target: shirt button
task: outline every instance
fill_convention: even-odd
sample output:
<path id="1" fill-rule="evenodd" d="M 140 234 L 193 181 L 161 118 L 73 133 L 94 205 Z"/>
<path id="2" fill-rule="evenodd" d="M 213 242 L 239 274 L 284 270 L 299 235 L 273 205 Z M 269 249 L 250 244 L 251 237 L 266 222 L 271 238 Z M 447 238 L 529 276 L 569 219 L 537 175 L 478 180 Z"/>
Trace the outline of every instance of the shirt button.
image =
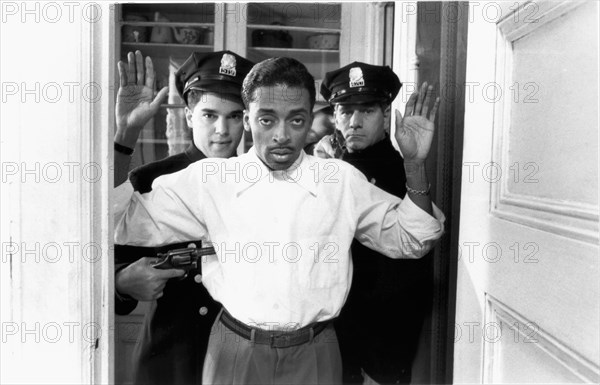
<path id="1" fill-rule="evenodd" d="M 199 310 L 199 314 L 203 316 L 207 314 L 208 312 L 208 308 L 203 306 Z"/>
<path id="2" fill-rule="evenodd" d="M 201 283 L 202 281 L 202 275 L 200 274 L 198 274 L 194 276 L 194 281 L 197 283 Z"/>

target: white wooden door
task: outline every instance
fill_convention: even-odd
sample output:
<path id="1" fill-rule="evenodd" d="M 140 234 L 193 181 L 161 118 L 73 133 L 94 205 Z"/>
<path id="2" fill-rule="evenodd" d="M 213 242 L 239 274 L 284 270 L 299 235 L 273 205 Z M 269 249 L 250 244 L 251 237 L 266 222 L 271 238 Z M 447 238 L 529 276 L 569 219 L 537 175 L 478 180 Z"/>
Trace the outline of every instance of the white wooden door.
<path id="1" fill-rule="evenodd" d="M 599 357 L 598 196 L 598 2 L 555 2 L 539 1 L 523 3 L 470 3 L 469 18 L 465 124 L 456 317 L 455 330 L 454 383 L 547 383 L 596 382 L 600 380 Z"/>
<path id="2" fill-rule="evenodd" d="M 110 46 L 109 26 L 111 6 L 107 3 L 49 2 L 2 2 L 0 30 L 0 75 L 2 92 L 0 110 L 0 162 L 1 166 L 0 203 L 0 241 L 2 248 L 0 267 L 0 384 L 113 384 L 113 342 L 112 291 L 114 271 L 112 265 L 112 220 L 109 214 L 109 195 L 112 188 L 112 134 L 109 129 L 114 119 L 114 104 L 109 87 L 114 81 Z"/>

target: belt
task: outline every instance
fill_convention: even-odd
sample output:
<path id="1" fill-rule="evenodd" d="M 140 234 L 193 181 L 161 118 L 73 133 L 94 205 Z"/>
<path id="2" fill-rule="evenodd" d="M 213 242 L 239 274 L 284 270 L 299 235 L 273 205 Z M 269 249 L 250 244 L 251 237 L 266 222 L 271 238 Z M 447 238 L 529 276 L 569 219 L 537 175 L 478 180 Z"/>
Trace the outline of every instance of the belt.
<path id="1" fill-rule="evenodd" d="M 285 348 L 300 345 L 309 342 L 320 333 L 329 325 L 329 321 L 315 323 L 293 331 L 288 332 L 280 331 L 268 331 L 249 326 L 236 319 L 224 309 L 219 320 L 229 329 L 238 335 L 254 343 L 259 344 L 268 345 L 273 348 Z"/>

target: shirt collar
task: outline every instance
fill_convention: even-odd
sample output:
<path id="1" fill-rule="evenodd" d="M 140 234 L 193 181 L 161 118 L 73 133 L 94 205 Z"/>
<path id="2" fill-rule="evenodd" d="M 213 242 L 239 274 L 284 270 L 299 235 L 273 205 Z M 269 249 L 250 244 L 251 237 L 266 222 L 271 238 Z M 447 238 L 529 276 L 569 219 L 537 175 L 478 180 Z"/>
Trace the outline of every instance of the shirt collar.
<path id="1" fill-rule="evenodd" d="M 274 183 L 278 181 L 293 183 L 306 190 L 315 197 L 317 194 L 317 182 L 314 177 L 315 173 L 310 167 L 313 162 L 309 158 L 302 150 L 300 155 L 292 165 L 286 170 L 272 170 L 266 166 L 264 162 L 259 158 L 256 152 L 255 147 L 251 147 L 246 154 L 238 159 L 242 160 L 242 176 L 236 186 L 236 195 L 238 196 L 242 193 L 258 183 Z"/>

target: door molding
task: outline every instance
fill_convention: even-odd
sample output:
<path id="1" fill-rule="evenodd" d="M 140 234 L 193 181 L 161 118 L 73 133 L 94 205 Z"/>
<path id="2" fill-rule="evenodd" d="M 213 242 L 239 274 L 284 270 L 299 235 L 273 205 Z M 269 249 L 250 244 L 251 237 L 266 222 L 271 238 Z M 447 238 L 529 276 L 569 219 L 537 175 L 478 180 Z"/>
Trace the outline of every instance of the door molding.
<path id="1" fill-rule="evenodd" d="M 491 183 L 492 189 L 491 214 L 499 218 L 559 235 L 594 244 L 599 243 L 598 222 L 598 205 L 544 198 L 509 192 L 508 185 L 510 178 L 498 176 L 499 182 Z M 513 43 L 527 36 L 566 13 L 583 4 L 583 2 L 564 1 L 559 3 L 547 1 L 541 1 L 533 3 L 529 2 L 521 5 L 497 24 L 496 63 L 495 83 L 503 90 L 513 89 L 512 73 L 513 69 Z M 511 169 L 509 158 L 509 136 L 512 99 L 505 96 L 502 102 L 494 102 L 494 145 L 492 163 L 497 170 L 505 173 Z M 537 166 L 533 161 L 520 166 L 526 175 L 523 183 L 535 183 L 534 178 L 528 181 L 528 177 L 534 174 Z M 513 17 L 513 15 L 522 15 L 525 17 Z"/>
<path id="2" fill-rule="evenodd" d="M 515 343 L 528 343 L 531 348 L 539 349 L 545 354 L 582 381 L 590 383 L 596 383 L 600 381 L 600 368 L 596 365 L 542 329 L 534 322 L 511 308 L 490 294 L 486 292 L 486 308 L 484 325 L 492 326 L 493 332 L 484 339 L 484 354 L 482 367 L 483 371 L 482 375 L 483 383 L 497 383 L 501 380 L 493 376 L 499 371 L 498 365 L 501 360 L 496 359 L 500 351 L 503 341 L 512 339 Z"/>

